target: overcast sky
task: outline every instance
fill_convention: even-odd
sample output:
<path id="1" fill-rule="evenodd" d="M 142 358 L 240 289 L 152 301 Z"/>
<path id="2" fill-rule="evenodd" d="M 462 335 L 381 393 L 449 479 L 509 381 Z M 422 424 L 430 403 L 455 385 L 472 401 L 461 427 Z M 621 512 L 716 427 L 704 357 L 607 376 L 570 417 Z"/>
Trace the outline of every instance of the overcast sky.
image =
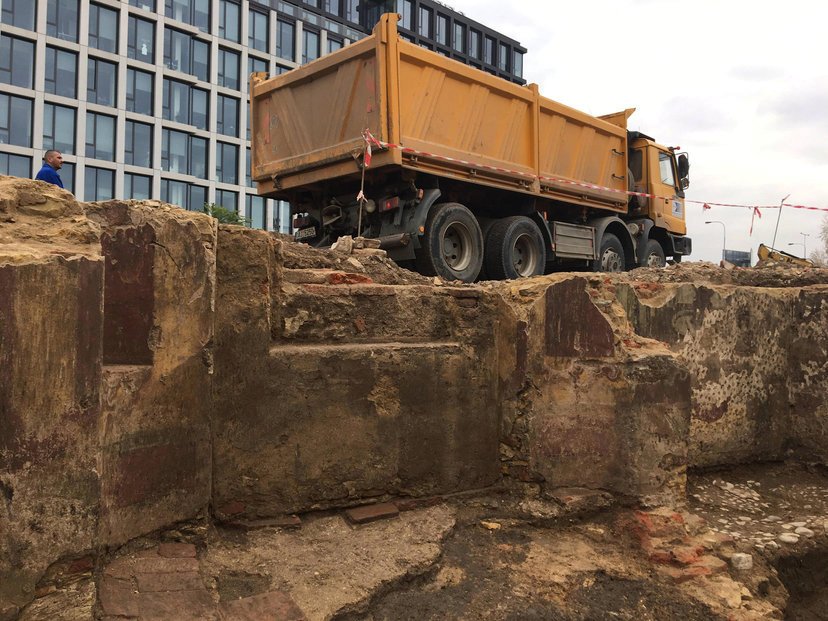
<path id="1" fill-rule="evenodd" d="M 575 2 L 480 0 L 447 0 L 448 6 L 519 41 L 528 50 L 524 62 L 524 78 L 538 84 L 543 95 L 597 116 L 635 106 L 629 125 L 670 146 L 679 146 L 690 153 L 691 179 L 687 199 L 724 203 L 776 205 L 789 193 L 788 203 L 828 208 L 828 39 L 821 1 L 791 0 L 771 4 L 734 0 L 583 0 Z M 687 204 L 688 235 L 693 238 L 693 260 L 719 261 L 722 248 L 722 225 L 704 225 L 705 219 L 725 222 L 728 249 L 755 251 L 760 243 L 771 244 L 779 210 L 764 210 L 749 238 L 751 211 L 717 206 L 703 213 L 701 205 Z M 821 244 L 818 235 L 821 222 L 828 213 L 784 208 L 775 247 L 801 255 L 804 232 L 809 253 Z"/>

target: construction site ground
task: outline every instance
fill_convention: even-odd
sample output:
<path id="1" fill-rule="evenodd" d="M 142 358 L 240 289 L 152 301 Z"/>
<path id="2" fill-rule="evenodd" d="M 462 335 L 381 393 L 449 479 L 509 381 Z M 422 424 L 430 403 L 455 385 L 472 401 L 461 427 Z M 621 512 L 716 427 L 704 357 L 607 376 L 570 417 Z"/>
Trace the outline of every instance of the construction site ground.
<path id="1" fill-rule="evenodd" d="M 587 490 L 564 490 L 545 500 L 530 490 L 494 490 L 409 504 L 399 503 L 398 515 L 355 525 L 344 512 L 323 512 L 290 519 L 209 526 L 197 521 L 130 542 L 101 567 L 85 566 L 83 558 L 54 571 L 39 588 L 39 598 L 21 614 L 20 619 L 192 619 L 350 619 L 388 620 L 419 619 L 701 620 L 712 619 L 782 619 L 815 620 L 828 618 L 828 473 L 798 464 L 772 463 L 692 475 L 689 482 L 690 502 L 686 509 L 634 509 L 614 503 L 609 495 Z M 370 507 L 361 518 L 371 520 Z"/>

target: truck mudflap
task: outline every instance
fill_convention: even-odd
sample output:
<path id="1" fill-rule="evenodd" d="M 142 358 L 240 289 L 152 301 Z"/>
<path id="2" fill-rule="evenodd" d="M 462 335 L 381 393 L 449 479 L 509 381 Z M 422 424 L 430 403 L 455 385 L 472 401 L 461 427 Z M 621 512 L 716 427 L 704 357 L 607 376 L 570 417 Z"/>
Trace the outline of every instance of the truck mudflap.
<path id="1" fill-rule="evenodd" d="M 686 236 L 679 235 L 675 235 L 671 233 L 667 233 L 667 235 L 671 245 L 671 249 L 673 256 L 689 256 L 692 252 L 692 239 Z"/>

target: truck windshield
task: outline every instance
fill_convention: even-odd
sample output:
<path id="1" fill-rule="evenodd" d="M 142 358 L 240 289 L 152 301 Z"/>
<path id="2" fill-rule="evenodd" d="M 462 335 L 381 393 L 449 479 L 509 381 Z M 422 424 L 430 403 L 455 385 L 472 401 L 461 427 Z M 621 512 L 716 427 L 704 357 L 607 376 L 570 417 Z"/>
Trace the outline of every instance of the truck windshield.
<path id="1" fill-rule="evenodd" d="M 675 179 L 673 167 L 672 158 L 670 154 L 663 152 L 659 152 L 659 165 L 661 180 L 662 183 L 675 187 Z"/>

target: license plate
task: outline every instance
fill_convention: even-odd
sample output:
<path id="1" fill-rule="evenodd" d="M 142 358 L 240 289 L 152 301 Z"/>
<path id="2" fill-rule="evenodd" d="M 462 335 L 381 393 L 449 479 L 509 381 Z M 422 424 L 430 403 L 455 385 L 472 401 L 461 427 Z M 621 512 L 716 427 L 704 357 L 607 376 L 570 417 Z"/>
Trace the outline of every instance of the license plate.
<path id="1" fill-rule="evenodd" d="M 296 231 L 295 236 L 295 240 L 301 240 L 316 237 L 316 227 L 309 227 Z"/>

